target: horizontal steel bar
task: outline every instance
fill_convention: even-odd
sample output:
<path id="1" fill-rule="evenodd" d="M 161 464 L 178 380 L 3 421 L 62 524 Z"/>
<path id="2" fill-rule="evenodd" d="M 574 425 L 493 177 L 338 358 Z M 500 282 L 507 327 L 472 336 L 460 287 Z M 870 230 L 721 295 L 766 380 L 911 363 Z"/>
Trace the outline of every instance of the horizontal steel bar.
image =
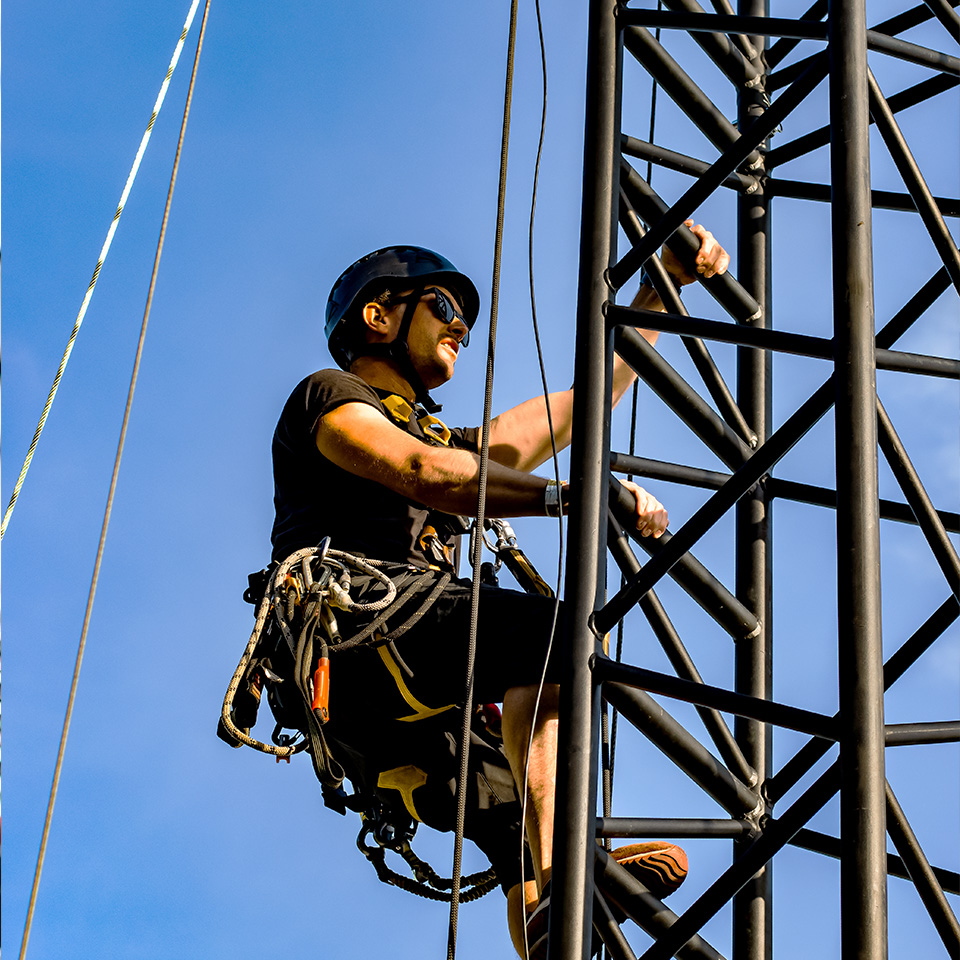
<path id="1" fill-rule="evenodd" d="M 898 746 L 960 742 L 960 720 L 952 721 L 899 724 L 888 724 L 885 728 L 885 741 L 887 746 Z"/>
<path id="2" fill-rule="evenodd" d="M 766 195 L 811 200 L 821 202 L 832 202 L 832 189 L 830 185 L 770 177 L 764 181 L 764 190 Z M 885 209 L 916 212 L 916 204 L 910 194 L 879 190 L 872 190 L 872 204 L 875 209 Z M 934 200 L 943 216 L 956 217 L 960 216 L 960 198 L 935 197 Z"/>
<path id="3" fill-rule="evenodd" d="M 841 842 L 839 838 L 808 829 L 801 829 L 789 843 L 794 846 L 836 859 L 841 859 Z M 960 875 L 940 868 L 932 868 L 944 891 L 952 893 L 960 893 Z M 901 858 L 892 854 L 887 854 L 887 871 L 888 875 L 904 879 L 911 879 Z"/>
<path id="4" fill-rule="evenodd" d="M 704 819 L 686 818 L 678 819 L 656 818 L 601 818 L 597 817 L 597 837 L 602 839 L 631 838 L 726 838 L 739 839 L 757 834 L 757 828 L 745 820 L 727 819 Z"/>
<path id="5" fill-rule="evenodd" d="M 670 569 L 670 575 L 735 641 L 754 638 L 760 632 L 760 624 L 755 615 L 725 588 L 689 551 Z M 619 522 L 627 525 L 634 516 L 634 497 L 619 483 L 611 478 L 610 508 Z M 634 529 L 624 526 L 632 540 L 639 545 L 652 557 L 656 557 L 669 546 L 673 536 L 668 532 L 658 539 L 641 537 Z"/>
<path id="6" fill-rule="evenodd" d="M 879 347 L 876 350 L 876 363 L 877 369 L 898 372 L 920 374 L 950 379 L 960 379 L 960 360 L 887 350 Z"/>
<path id="7" fill-rule="evenodd" d="M 677 916 L 659 900 L 651 895 L 645 886 L 637 880 L 598 845 L 594 881 L 604 898 L 613 903 L 648 934 L 655 939 L 663 936 L 677 921 Z M 723 960 L 720 954 L 700 936 L 688 937 L 684 945 L 678 948 L 675 955 L 683 960 Z"/>
<path id="8" fill-rule="evenodd" d="M 634 666 L 595 655 L 590 659 L 595 678 L 600 682 L 616 682 L 673 698 L 806 733 L 828 740 L 838 740 L 836 722 L 827 716 L 776 702 L 757 698 L 718 687 L 692 681 Z"/>
<path id="9" fill-rule="evenodd" d="M 733 474 L 707 470 L 686 465 L 638 457 L 614 451 L 611 455 L 611 470 L 619 473 L 713 490 L 719 489 Z M 836 509 L 836 490 L 770 476 L 761 480 L 769 497 Z M 879 500 L 880 519 L 917 525 L 917 519 L 909 504 L 883 498 Z M 947 531 L 960 534 L 960 513 L 938 510 L 937 515 Z"/>
<path id="10" fill-rule="evenodd" d="M 621 151 L 625 155 L 653 162 L 659 166 L 692 176 L 701 176 L 710 168 L 710 164 L 706 162 L 628 135 L 622 135 L 620 143 Z M 723 181 L 722 185 L 730 187 L 744 194 L 751 194 L 760 188 L 760 180 L 756 177 L 735 171 Z"/>
<path id="11" fill-rule="evenodd" d="M 778 330 L 733 324 L 725 322 L 629 307 L 608 303 L 603 306 L 609 325 L 619 327 L 636 327 L 688 335 L 710 340 L 827 360 L 834 360 L 834 346 L 832 340 Z M 955 379 L 960 379 L 960 360 L 884 349 L 877 347 L 876 353 L 878 369 Z"/>
<path id="12" fill-rule="evenodd" d="M 678 767 L 732 816 L 741 817 L 759 809 L 760 797 L 735 776 L 649 694 L 641 690 L 611 682 L 604 685 L 603 696 L 622 716 L 642 733 Z"/>
<path id="13" fill-rule="evenodd" d="M 957 76 L 960 75 L 960 58 L 956 57 L 871 30 L 867 30 L 867 48 L 896 58 Z"/>
<path id="14" fill-rule="evenodd" d="M 836 490 L 820 487 L 769 476 L 764 482 L 768 495 L 773 498 L 783 499 L 836 509 Z M 881 498 L 879 502 L 880 518 L 913 525 L 917 525 L 917 519 L 909 504 Z M 960 533 L 960 514 L 946 511 L 937 511 L 938 516 L 946 529 L 951 532 Z M 637 475 L 646 476 L 642 471 L 637 470 Z"/>
<path id="15" fill-rule="evenodd" d="M 896 113 L 926 101 L 957 86 L 960 79 L 944 74 L 939 74 L 914 85 L 888 98 L 889 107 Z M 822 126 L 816 130 L 771 149 L 765 156 L 766 167 L 768 171 L 830 143 L 830 126 Z"/>
<path id="16" fill-rule="evenodd" d="M 730 478 L 731 474 L 691 467 L 684 465 L 644 458 L 613 451 L 611 455 L 611 471 L 669 482 L 675 482 L 710 489 L 719 489 Z"/>
<path id="17" fill-rule="evenodd" d="M 833 359 L 833 340 L 783 331 L 666 313 L 608 303 L 604 308 L 608 322 L 611 326 L 622 325 L 684 334 L 727 343 L 772 350 L 822 359 Z"/>
<path id="18" fill-rule="evenodd" d="M 762 36 L 782 37 L 800 40 L 826 40 L 826 24 L 815 20 L 757 17 L 705 13 L 700 14 L 634 9 L 620 9 L 617 17 L 624 25 L 683 30 L 689 32 L 710 32 L 726 34 L 738 33 Z"/>

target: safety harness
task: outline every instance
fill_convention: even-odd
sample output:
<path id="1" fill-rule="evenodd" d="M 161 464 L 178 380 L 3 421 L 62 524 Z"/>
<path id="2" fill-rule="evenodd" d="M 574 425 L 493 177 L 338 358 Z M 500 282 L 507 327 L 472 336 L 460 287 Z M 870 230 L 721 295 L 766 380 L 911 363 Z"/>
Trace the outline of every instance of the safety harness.
<path id="1" fill-rule="evenodd" d="M 397 565 L 332 549 L 328 537 L 315 547 L 304 548 L 252 575 L 243 598 L 257 607 L 254 628 L 225 694 L 217 735 L 233 747 L 245 745 L 288 761 L 295 752 L 309 752 L 325 805 L 344 816 L 347 808 L 361 814 L 362 824 L 356 845 L 373 865 L 380 880 L 429 899 L 450 901 L 453 882 L 442 878 L 410 849 L 419 818 L 401 787 L 378 776 L 375 783 L 356 752 L 327 735 L 332 656 L 362 645 L 380 651 L 402 694 L 407 690 L 401 674 L 410 672 L 394 644 L 424 616 L 449 583 L 457 565 L 456 551 L 450 544 L 451 537 L 476 530 L 465 518 L 430 510 L 416 540 L 430 566 L 397 585 L 384 570 Z M 552 597 L 552 591 L 517 545 L 516 536 L 507 521 L 493 519 L 484 524 L 496 536 L 493 544 L 481 533 L 496 561 L 482 564 L 481 580 L 496 587 L 501 564 L 505 564 L 526 591 Z M 380 398 L 384 413 L 406 428 L 416 424 L 428 444 L 449 446 L 452 432 L 423 404 L 392 394 Z M 497 884 L 493 869 L 462 878 L 459 899 L 467 903 L 484 895 Z M 265 689 L 276 724 L 269 744 L 250 736 Z M 497 736 L 499 713 L 495 705 L 483 705 L 474 718 L 480 732 Z M 366 624 L 346 638 L 338 626 L 337 611 L 348 611 Z M 388 848 L 405 860 L 414 879 L 394 873 L 384 860 Z M 387 803 L 375 787 L 400 788 L 403 804 Z M 360 601 L 351 592 L 356 574 L 372 580 Z M 349 795 L 342 786 L 348 778 L 356 791 Z M 413 700 L 417 712 L 434 713 Z"/>

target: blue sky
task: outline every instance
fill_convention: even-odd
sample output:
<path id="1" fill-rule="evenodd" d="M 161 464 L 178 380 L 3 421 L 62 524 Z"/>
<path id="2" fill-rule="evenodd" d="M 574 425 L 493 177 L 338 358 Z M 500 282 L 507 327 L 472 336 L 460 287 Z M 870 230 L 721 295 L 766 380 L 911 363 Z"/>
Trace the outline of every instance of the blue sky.
<path id="1" fill-rule="evenodd" d="M 213 736 L 223 692 L 249 632 L 250 608 L 239 599 L 248 573 L 267 562 L 272 515 L 269 440 L 281 405 L 298 379 L 327 363 L 321 316 L 329 286 L 346 264 L 379 245 L 413 242 L 440 250 L 473 276 L 489 309 L 508 5 L 213 3 L 30 945 L 30 958 L 364 956 L 385 946 L 399 960 L 444 954 L 447 910 L 379 884 L 353 844 L 359 824 L 324 809 L 307 761 L 279 766 L 253 751 L 231 751 Z M 188 7 L 151 0 L 83 4 L 7 3 L 4 171 L 6 362 L 4 500 L 6 504 Z M 6 538 L 6 848 L 3 947 L 17 949 L 196 34 L 195 24 Z M 564 1 L 545 10 L 549 87 L 548 124 L 535 238 L 538 309 L 551 388 L 570 383 L 576 293 L 585 40 L 585 5 Z M 782 701 L 831 714 L 837 708 L 834 519 L 830 511 L 778 502 L 775 515 L 775 693 Z M 501 410 L 538 392 L 526 273 L 527 219 L 540 108 L 539 58 L 532 4 L 521 4 L 494 407 Z M 781 199 L 775 208 L 775 324 L 783 329 L 830 336 L 828 207 Z M 937 505 L 957 511 L 960 474 L 957 383 L 881 373 L 880 394 Z M 955 811 L 960 766 L 956 746 L 888 750 L 890 780 L 932 861 L 957 870 L 960 839 Z M 788 850 L 777 864 L 776 957 L 838 956 L 837 864 Z M 915 527 L 883 524 L 884 641 L 888 656 L 949 595 Z M 711 802 L 623 725 L 614 813 L 650 816 L 716 816 Z M 877 324 L 885 322 L 936 269 L 935 253 L 915 216 L 880 211 L 875 218 Z M 955 626 L 887 697 L 888 722 L 955 718 L 960 637 Z M 956 196 L 957 96 L 900 115 L 903 129 L 935 194 Z M 657 590 L 709 683 L 732 678 L 731 641 L 670 582 Z M 641 392 L 639 453 L 716 469 L 720 464 L 648 391 Z M 941 948 L 912 888 L 891 879 L 891 957 L 937 956 Z M 495 895 L 461 909 L 460 957 L 509 956 L 501 899 Z M 477 337 L 441 398 L 449 423 L 474 424 L 482 416 L 483 338 Z M 957 296 L 949 290 L 897 346 L 919 352 L 958 356 Z M 778 467 L 777 476 L 832 486 L 833 434 L 829 416 Z M 828 374 L 821 361 L 776 359 L 775 420 L 778 425 Z M 690 843 L 693 869 L 673 908 L 688 906 L 730 860 L 725 841 Z M 657 141 L 708 160 L 716 154 L 661 97 Z M 668 45 L 732 118 L 734 96 L 716 72 L 678 35 Z M 628 62 L 623 130 L 645 137 L 649 114 L 649 81 Z M 522 543 L 547 577 L 556 569 L 554 525 L 533 520 L 516 524 Z M 695 551 L 728 586 L 733 584 L 732 524 L 726 519 Z M 645 623 L 630 618 L 626 658 L 667 670 Z M 678 527 L 705 499 L 702 492 L 651 483 Z M 725 193 L 697 214 L 733 251 L 735 206 Z M 872 56 L 871 63 L 887 94 L 928 76 L 925 70 Z M 825 118 L 825 84 L 778 136 L 789 139 Z M 442 873 L 449 872 L 452 838 L 421 833 L 415 846 Z M 827 181 L 827 152 L 779 170 L 784 177 Z M 874 142 L 875 187 L 902 190 L 881 143 Z M 661 350 L 692 383 L 697 381 L 676 338 L 663 337 Z M 729 915 L 723 912 L 704 931 L 723 953 L 729 950 Z M 956 53 L 934 22 L 905 36 Z M 717 316 L 712 300 L 693 289 L 685 298 L 692 315 Z M 684 180 L 658 171 L 653 184 L 667 198 L 679 197 Z M 776 734 L 777 764 L 803 741 L 791 733 Z M 615 423 L 616 447 L 627 448 L 628 410 Z M 717 360 L 732 383 L 736 358 L 718 347 Z M 882 463 L 882 495 L 902 499 Z M 835 803 L 814 824 L 836 830 Z M 789 0 L 772 12 L 795 17 L 804 6 Z M 896 10 L 871 1 L 871 23 Z M 690 710 L 667 707 L 697 730 Z"/>

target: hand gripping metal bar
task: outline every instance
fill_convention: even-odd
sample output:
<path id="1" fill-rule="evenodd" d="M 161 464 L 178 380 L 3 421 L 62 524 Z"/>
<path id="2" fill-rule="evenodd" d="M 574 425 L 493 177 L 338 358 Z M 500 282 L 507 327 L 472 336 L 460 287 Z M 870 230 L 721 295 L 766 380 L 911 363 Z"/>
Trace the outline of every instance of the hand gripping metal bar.
<path id="1" fill-rule="evenodd" d="M 759 318 L 761 314 L 760 305 L 752 296 L 729 272 L 699 281 L 705 290 L 739 323 L 749 323 Z M 625 160 L 621 162 L 621 184 L 633 207 L 648 226 L 659 221 L 668 211 L 668 206 L 653 189 Z M 683 262 L 692 264 L 699 249 L 699 240 L 682 224 L 664 243 Z"/>
<path id="2" fill-rule="evenodd" d="M 756 616 L 734 596 L 690 553 L 687 553 L 671 566 L 670 575 L 735 641 L 752 638 L 760 632 L 760 623 Z M 672 542 L 672 536 L 666 532 L 658 539 L 640 537 L 635 530 L 630 530 L 631 517 L 635 517 L 633 496 L 612 476 L 610 482 L 610 509 L 634 541 L 655 559 Z"/>

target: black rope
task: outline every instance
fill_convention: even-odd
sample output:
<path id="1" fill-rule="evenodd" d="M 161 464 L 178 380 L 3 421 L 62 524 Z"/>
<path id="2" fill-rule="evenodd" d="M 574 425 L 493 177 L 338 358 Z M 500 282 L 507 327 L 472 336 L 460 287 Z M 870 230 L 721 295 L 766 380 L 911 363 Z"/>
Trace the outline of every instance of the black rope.
<path id="1" fill-rule="evenodd" d="M 528 229 L 528 268 L 531 317 L 551 446 L 555 481 L 560 484 L 560 468 L 538 321 L 536 303 L 534 265 L 534 232 L 540 168 L 545 137 L 548 93 L 546 56 L 540 0 L 534 0 L 541 62 L 542 93 L 540 130 L 533 178 Z M 558 552 L 557 583 L 554 593 L 555 597 L 547 646 L 533 710 L 533 721 L 524 764 L 525 775 L 521 790 L 521 826 L 525 825 L 527 802 L 527 773 L 535 726 L 558 620 L 565 551 L 562 510 L 558 522 Z M 525 915 L 524 830 L 521 829 L 520 856 L 521 909 Z M 524 955 L 530 956 L 525 921 L 523 925 Z"/>
<path id="2" fill-rule="evenodd" d="M 492 400 L 503 226 L 504 216 L 518 0 L 511 1 L 506 71 L 496 231 L 494 254 L 484 407 L 481 436 L 476 530 L 483 531 L 489 449 L 489 438 Z M 482 548 L 482 536 L 476 536 L 474 540 L 472 563 L 471 613 L 462 719 L 457 797 L 457 809 L 447 954 L 448 960 L 455 959 L 460 884 L 461 878 L 463 833 L 466 813 L 466 800 L 475 661 L 479 610 L 479 594 Z"/>

